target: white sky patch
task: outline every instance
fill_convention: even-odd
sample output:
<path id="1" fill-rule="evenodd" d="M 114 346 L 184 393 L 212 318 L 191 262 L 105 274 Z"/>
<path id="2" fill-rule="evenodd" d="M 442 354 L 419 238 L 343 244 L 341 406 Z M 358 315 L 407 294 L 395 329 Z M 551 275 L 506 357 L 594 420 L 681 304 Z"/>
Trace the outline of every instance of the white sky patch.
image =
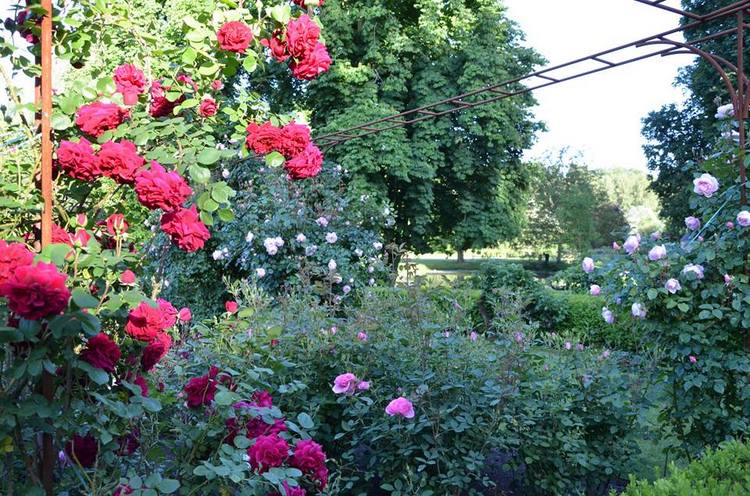
<path id="1" fill-rule="evenodd" d="M 683 102 L 683 92 L 672 85 L 680 67 L 692 63 L 693 57 L 680 55 L 669 57 L 656 57 L 538 90 L 534 94 L 540 105 L 534 109 L 536 117 L 546 123 L 549 132 L 539 134 L 537 144 L 525 154 L 527 159 L 538 158 L 548 152 L 556 153 L 565 147 L 582 152 L 587 163 L 595 168 L 623 167 L 646 169 L 646 160 L 642 152 L 641 119 L 664 104 Z M 680 16 L 629 0 L 504 0 L 510 18 L 517 22 L 526 35 L 526 45 L 534 48 L 548 60 L 550 65 L 556 65 L 677 27 Z M 664 3 L 679 8 L 679 1 L 671 0 Z M 613 61 L 625 59 L 624 55 L 611 57 Z M 647 53 L 628 50 L 626 55 Z M 679 33 L 674 39 L 684 41 Z"/>

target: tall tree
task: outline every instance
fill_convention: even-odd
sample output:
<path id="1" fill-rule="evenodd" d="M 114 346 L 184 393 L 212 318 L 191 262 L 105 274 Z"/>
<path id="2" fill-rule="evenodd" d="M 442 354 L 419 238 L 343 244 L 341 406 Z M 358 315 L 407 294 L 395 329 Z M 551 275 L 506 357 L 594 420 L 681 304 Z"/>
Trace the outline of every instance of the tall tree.
<path id="1" fill-rule="evenodd" d="M 483 86 L 526 74 L 542 60 L 533 50 L 521 47 L 522 33 L 507 19 L 500 0 L 453 0 L 439 3 L 431 0 L 327 0 L 320 16 L 326 27 L 327 42 L 335 61 L 330 71 L 308 87 L 306 107 L 313 108 L 312 122 L 320 133 L 337 130 L 447 98 Z M 530 176 L 521 163 L 521 152 L 531 144 L 537 125 L 528 111 L 535 101 L 528 94 L 344 144 L 329 151 L 327 155 L 354 174 L 351 187 L 388 199 L 395 210 L 396 222 L 388 231 L 389 238 L 419 252 L 451 247 L 458 250 L 488 246 L 513 237 L 520 233 Z"/>

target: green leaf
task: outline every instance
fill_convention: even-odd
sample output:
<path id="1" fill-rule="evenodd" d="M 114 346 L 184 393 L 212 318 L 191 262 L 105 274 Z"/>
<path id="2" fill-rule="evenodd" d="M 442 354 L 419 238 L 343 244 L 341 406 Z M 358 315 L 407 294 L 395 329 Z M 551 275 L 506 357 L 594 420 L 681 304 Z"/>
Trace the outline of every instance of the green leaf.
<path id="1" fill-rule="evenodd" d="M 257 66 L 257 59 L 251 51 L 244 59 L 242 65 L 243 68 L 246 72 L 251 73 L 256 70 Z"/>
<path id="2" fill-rule="evenodd" d="M 266 165 L 272 168 L 276 168 L 282 166 L 285 161 L 285 157 L 278 152 L 274 151 L 266 155 L 265 159 Z"/>
<path id="3" fill-rule="evenodd" d="M 307 429 L 311 429 L 314 427 L 314 423 L 312 419 L 309 414 L 302 412 L 297 417 L 297 419 L 299 423 L 303 428 Z"/>
<path id="4" fill-rule="evenodd" d="M 220 153 L 217 149 L 213 148 L 205 148 L 199 153 L 197 157 L 197 161 L 202 164 L 207 165 L 213 164 L 220 159 Z"/>
<path id="5" fill-rule="evenodd" d="M 72 120 L 67 115 L 59 113 L 53 113 L 51 121 L 52 128 L 56 130 L 63 130 L 68 128 L 72 126 Z"/>
<path id="6" fill-rule="evenodd" d="M 279 24 L 286 25 L 289 21 L 291 17 L 291 6 L 286 4 L 281 4 L 267 9 L 267 11 L 273 19 L 279 23 Z"/>
<path id="7" fill-rule="evenodd" d="M 206 66 L 201 66 L 198 70 L 198 72 L 202 75 L 206 76 L 210 76 L 218 72 L 221 68 L 222 67 L 218 64 L 212 64 L 214 65 Z"/>
<path id="8" fill-rule="evenodd" d="M 234 220 L 235 219 L 235 215 L 232 209 L 228 208 L 223 208 L 218 211 L 218 215 L 219 219 L 223 222 L 230 222 Z"/>
<path id="9" fill-rule="evenodd" d="M 179 489 L 180 485 L 179 481 L 172 479 L 164 479 L 158 483 L 157 487 L 161 493 L 168 494 L 173 493 Z"/>
<path id="10" fill-rule="evenodd" d="M 194 165 L 189 168 L 189 173 L 191 178 L 194 183 L 204 184 L 208 182 L 210 178 L 210 170 L 206 168 L 196 165 Z"/>
<path id="11" fill-rule="evenodd" d="M 649 300 L 653 300 L 657 298 L 658 294 L 658 292 L 656 289 L 652 288 L 651 288 L 647 291 L 647 295 L 649 299 Z"/>
<path id="12" fill-rule="evenodd" d="M 72 298 L 75 304 L 80 308 L 94 308 L 98 306 L 99 300 L 91 295 L 89 291 L 79 287 L 80 288 L 74 288 L 72 292 Z"/>
<path id="13" fill-rule="evenodd" d="M 197 52 L 191 47 L 187 47 L 184 51 L 181 58 L 182 58 L 182 62 L 188 65 L 191 65 L 195 60 L 197 56 Z"/>
<path id="14" fill-rule="evenodd" d="M 88 363 L 81 361 L 77 361 L 77 367 L 87 373 L 88 377 L 94 382 L 99 385 L 105 384 L 109 382 L 109 376 L 104 370 L 94 367 Z"/>
<path id="15" fill-rule="evenodd" d="M 227 406 L 232 404 L 235 400 L 235 396 L 231 392 L 227 391 L 219 391 L 215 396 L 215 404 L 222 406 Z"/>

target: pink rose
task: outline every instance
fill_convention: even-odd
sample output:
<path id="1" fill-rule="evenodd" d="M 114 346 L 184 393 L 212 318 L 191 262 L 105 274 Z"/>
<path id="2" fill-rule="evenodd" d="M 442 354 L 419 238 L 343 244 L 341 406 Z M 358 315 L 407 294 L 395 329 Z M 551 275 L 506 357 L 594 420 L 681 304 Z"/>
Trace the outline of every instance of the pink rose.
<path id="1" fill-rule="evenodd" d="M 217 33 L 217 38 L 221 49 L 227 51 L 238 53 L 244 53 L 253 39 L 253 34 L 250 28 L 242 22 L 238 21 L 231 21 L 224 24 Z"/>
<path id="2" fill-rule="evenodd" d="M 712 196 L 718 191 L 719 187 L 719 183 L 716 178 L 709 174 L 705 173 L 693 181 L 694 185 L 694 192 L 707 198 Z"/>
<path id="3" fill-rule="evenodd" d="M 750 211 L 744 210 L 737 215 L 736 219 L 738 224 L 743 227 L 750 227 Z"/>
<path id="4" fill-rule="evenodd" d="M 590 294 L 593 296 L 599 296 L 601 292 L 601 287 L 598 285 L 594 284 L 590 286 Z"/>
<path id="5" fill-rule="evenodd" d="M 225 309 L 228 313 L 232 314 L 236 313 L 239 307 L 237 302 L 235 301 L 228 301 L 226 302 L 225 303 Z"/>
<path id="6" fill-rule="evenodd" d="M 595 265 L 593 259 L 589 257 L 587 257 L 583 259 L 582 264 L 582 268 L 584 272 L 588 274 L 589 273 L 593 272 L 595 268 Z"/>
<path id="7" fill-rule="evenodd" d="M 130 114 L 128 110 L 124 109 L 113 103 L 92 102 L 94 103 L 81 106 L 77 112 L 75 123 L 82 131 L 93 136 L 98 137 L 106 131 L 117 128 Z"/>
<path id="8" fill-rule="evenodd" d="M 179 310 L 178 315 L 179 320 L 183 322 L 188 322 L 192 319 L 192 315 L 190 309 L 186 307 L 184 307 Z"/>
<path id="9" fill-rule="evenodd" d="M 89 141 L 81 137 L 78 143 L 67 141 L 61 141 L 57 151 L 57 163 L 64 172 L 73 178 L 85 181 L 91 181 L 97 179 L 101 174 L 96 157 Z"/>
<path id="10" fill-rule="evenodd" d="M 332 388 L 333 392 L 337 394 L 353 394 L 356 390 L 357 384 L 360 382 L 354 374 L 350 373 L 344 373 L 336 377 L 334 381 L 334 385 Z"/>
<path id="11" fill-rule="evenodd" d="M 400 397 L 391 401 L 386 407 L 385 412 L 390 416 L 395 416 L 400 415 L 405 418 L 410 419 L 415 416 L 415 412 L 412 404 L 409 400 L 404 397 Z"/>
<path id="12" fill-rule="evenodd" d="M 138 95 L 144 93 L 146 88 L 146 79 L 144 73 L 134 65 L 130 64 L 124 64 L 116 68 L 113 78 L 118 92 L 122 94 L 125 105 L 133 105 L 137 103 Z"/>
<path id="13" fill-rule="evenodd" d="M 136 281 L 136 277 L 134 272 L 128 269 L 127 269 L 121 273 L 119 279 L 122 284 L 129 285 L 134 284 Z"/>

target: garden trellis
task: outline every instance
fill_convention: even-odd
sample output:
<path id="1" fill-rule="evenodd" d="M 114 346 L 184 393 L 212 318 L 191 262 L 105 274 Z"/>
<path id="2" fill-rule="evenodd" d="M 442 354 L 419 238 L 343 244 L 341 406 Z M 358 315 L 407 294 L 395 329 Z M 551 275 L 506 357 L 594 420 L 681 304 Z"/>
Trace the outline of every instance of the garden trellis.
<path id="1" fill-rule="evenodd" d="M 750 27 L 745 18 L 750 14 L 750 0 L 743 0 L 703 15 L 665 5 L 665 0 L 634 0 L 637 2 L 682 16 L 687 19 L 681 26 L 564 63 L 542 69 L 526 75 L 487 86 L 443 100 L 354 126 L 346 129 L 317 136 L 316 141 L 321 148 L 329 149 L 335 146 L 396 128 L 418 123 L 464 110 L 489 104 L 508 98 L 658 56 L 668 56 L 682 54 L 696 55 L 706 60 L 719 75 L 731 98 L 739 133 L 738 165 L 742 191 L 741 198 L 742 204 L 747 204 L 745 153 L 746 132 L 745 125 L 750 104 L 750 85 L 744 69 L 745 30 Z M 676 35 L 726 19 L 735 17 L 735 26 L 706 36 L 681 42 L 672 38 Z M 737 59 L 735 63 L 701 48 L 706 42 L 724 39 L 735 36 L 737 44 Z M 634 49 L 647 50 L 642 55 L 627 54 Z"/>

